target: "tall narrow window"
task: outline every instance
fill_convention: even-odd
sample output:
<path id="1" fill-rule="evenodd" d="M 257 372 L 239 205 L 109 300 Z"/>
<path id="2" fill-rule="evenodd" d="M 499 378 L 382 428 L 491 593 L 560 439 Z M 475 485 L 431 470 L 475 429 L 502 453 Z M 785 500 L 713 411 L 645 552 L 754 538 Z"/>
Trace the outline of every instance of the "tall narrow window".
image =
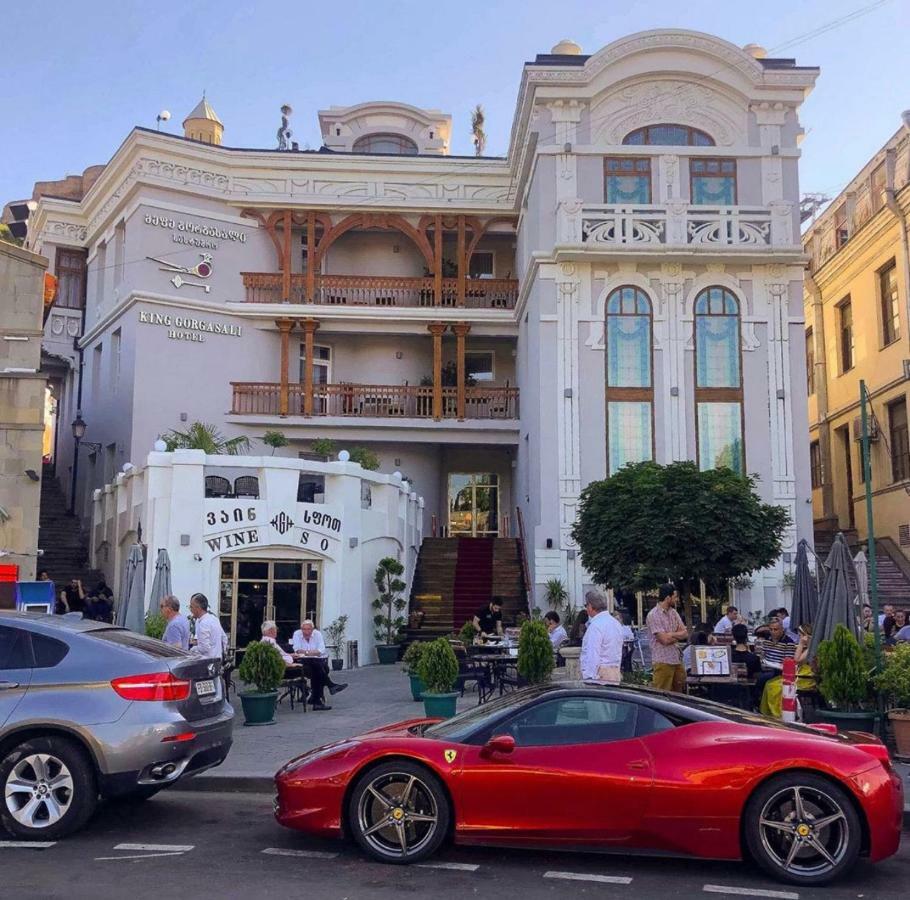
<path id="1" fill-rule="evenodd" d="M 820 488 L 823 482 L 822 465 L 822 460 L 819 441 L 815 441 L 810 444 L 810 463 L 811 487 L 814 489 Z"/>
<path id="2" fill-rule="evenodd" d="M 125 268 L 125 222 L 121 221 L 115 226 L 114 243 L 114 285 L 117 286 L 123 281 Z"/>
<path id="3" fill-rule="evenodd" d="M 736 297 L 724 287 L 714 286 L 702 291 L 695 300 L 695 394 L 699 464 L 702 470 L 724 466 L 742 475 L 745 471 L 743 436 L 743 399 L 740 348 L 740 309 Z"/>
<path id="4" fill-rule="evenodd" d="M 84 250 L 77 250 L 59 247 L 56 251 L 55 273 L 58 280 L 58 288 L 55 306 L 60 308 L 77 309 L 83 309 L 85 305 L 86 289 L 86 254 Z"/>
<path id="5" fill-rule="evenodd" d="M 897 272 L 895 260 L 892 259 L 878 274 L 879 288 L 879 296 L 882 325 L 882 344 L 886 346 L 900 339 L 900 323 Z"/>
<path id="6" fill-rule="evenodd" d="M 95 303 L 100 306 L 103 302 L 104 298 L 104 290 L 106 278 L 106 270 L 107 248 L 105 243 L 101 242 L 98 246 L 94 262 L 94 267 L 96 276 L 95 287 Z"/>
<path id="7" fill-rule="evenodd" d="M 736 172 L 736 161 L 731 159 L 715 159 L 699 158 L 690 160 L 690 183 L 692 204 L 701 205 L 733 205 L 737 203 Z"/>
<path id="8" fill-rule="evenodd" d="M 849 295 L 837 306 L 840 362 L 842 374 L 851 370 L 854 365 L 854 337 L 851 300 Z"/>
<path id="9" fill-rule="evenodd" d="M 814 337 L 813 330 L 811 327 L 806 329 L 805 334 L 805 350 L 807 381 L 807 395 L 812 396 L 815 392 L 815 366 Z"/>
<path id="10" fill-rule="evenodd" d="M 121 329 L 117 329 L 112 333 L 111 354 L 111 381 L 112 393 L 116 393 L 119 388 L 121 373 L 121 353 L 122 333 Z"/>
<path id="11" fill-rule="evenodd" d="M 886 180 L 886 172 L 885 163 L 883 162 L 873 170 L 870 177 L 870 190 L 872 210 L 873 214 L 877 212 L 884 207 L 886 200 L 885 196 Z"/>
<path id="12" fill-rule="evenodd" d="M 103 346 L 100 342 L 94 348 L 92 356 L 91 379 L 91 385 L 92 397 L 96 400 L 100 397 L 102 365 L 103 357 Z"/>
<path id="13" fill-rule="evenodd" d="M 849 229 L 847 221 L 847 212 L 846 203 L 843 203 L 834 211 L 835 248 L 839 249 L 849 240 Z"/>
<path id="14" fill-rule="evenodd" d="M 607 452 L 608 474 L 612 474 L 628 463 L 653 459 L 652 309 L 650 301 L 644 292 L 636 287 L 624 286 L 612 291 L 606 302 L 606 390 L 607 412 Z"/>
<path id="15" fill-rule="evenodd" d="M 651 202 L 651 166 L 649 158 L 619 157 L 621 158 L 606 158 L 604 162 L 605 174 L 605 202 L 609 204 L 647 204 Z"/>
<path id="16" fill-rule="evenodd" d="M 891 453 L 892 475 L 892 481 L 897 482 L 910 479 L 910 438 L 908 438 L 908 423 L 907 402 L 905 396 L 888 405 L 889 429 L 889 441 Z"/>

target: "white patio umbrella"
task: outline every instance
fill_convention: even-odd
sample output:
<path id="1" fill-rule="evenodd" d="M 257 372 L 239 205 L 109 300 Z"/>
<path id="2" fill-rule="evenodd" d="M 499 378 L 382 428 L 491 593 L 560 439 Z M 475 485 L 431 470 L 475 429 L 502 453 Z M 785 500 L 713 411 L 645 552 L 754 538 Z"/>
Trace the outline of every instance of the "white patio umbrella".
<path id="1" fill-rule="evenodd" d="M 145 624 L 145 580 L 143 547 L 138 543 L 131 546 L 124 571 L 116 617 L 116 624 L 139 633 L 143 633 Z"/>
<path id="2" fill-rule="evenodd" d="M 869 589 L 868 578 L 868 563 L 866 555 L 861 549 L 854 558 L 854 565 L 856 576 L 856 581 L 857 593 L 862 604 L 868 604 Z"/>

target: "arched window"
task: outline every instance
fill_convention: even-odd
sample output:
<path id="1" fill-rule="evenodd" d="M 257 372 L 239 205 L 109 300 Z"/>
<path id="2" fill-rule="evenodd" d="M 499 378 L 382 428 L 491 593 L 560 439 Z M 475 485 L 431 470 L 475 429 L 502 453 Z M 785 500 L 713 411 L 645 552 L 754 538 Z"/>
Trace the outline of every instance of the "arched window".
<path id="1" fill-rule="evenodd" d="M 711 136 L 700 130 L 686 126 L 673 124 L 658 124 L 637 129 L 626 135 L 622 142 L 625 145 L 695 146 L 714 146 L 715 142 Z"/>
<path id="2" fill-rule="evenodd" d="M 702 290 L 696 298 L 694 308 L 695 350 L 695 396 L 699 465 L 702 470 L 725 466 L 740 474 L 745 472 L 743 429 L 743 401 L 740 335 L 740 309 L 738 299 L 727 289 L 717 285 Z"/>
<path id="3" fill-rule="evenodd" d="M 418 151 L 417 145 L 407 137 L 393 134 L 371 134 L 360 138 L 353 144 L 353 152 L 401 155 L 416 155 Z"/>
<path id="4" fill-rule="evenodd" d="M 607 416 L 607 454 L 608 474 L 612 474 L 628 463 L 653 459 L 653 384 L 652 361 L 652 308 L 648 297 L 641 289 L 631 286 L 622 286 L 611 292 L 606 300 L 606 394 Z"/>

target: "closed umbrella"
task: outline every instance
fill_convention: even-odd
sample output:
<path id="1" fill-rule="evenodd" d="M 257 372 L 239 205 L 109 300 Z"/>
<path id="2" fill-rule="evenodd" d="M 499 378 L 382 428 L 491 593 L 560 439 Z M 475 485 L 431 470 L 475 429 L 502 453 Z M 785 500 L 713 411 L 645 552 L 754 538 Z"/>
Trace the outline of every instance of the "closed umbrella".
<path id="1" fill-rule="evenodd" d="M 153 580 L 149 596 L 149 610 L 157 612 L 161 600 L 172 593 L 171 578 L 171 571 L 169 555 L 166 549 L 160 548 L 157 555 Z"/>
<path id="2" fill-rule="evenodd" d="M 145 608 L 145 582 L 143 550 L 141 544 L 133 544 L 130 549 L 124 572 L 116 618 L 116 624 L 140 633 L 144 632 Z"/>
<path id="3" fill-rule="evenodd" d="M 861 549 L 854 558 L 854 565 L 856 577 L 856 582 L 857 592 L 861 604 L 867 604 L 869 587 L 868 580 L 868 564 L 866 554 Z"/>
<path id="4" fill-rule="evenodd" d="M 860 610 L 854 588 L 856 577 L 853 561 L 843 535 L 839 533 L 836 537 L 826 562 L 827 574 L 819 599 L 819 605 L 810 645 L 809 657 L 815 659 L 820 642 L 831 638 L 837 625 L 845 625 L 862 643 L 862 634 L 860 620 Z"/>
<path id="5" fill-rule="evenodd" d="M 819 601 L 817 585 L 809 564 L 808 553 L 808 542 L 803 538 L 798 545 L 795 567 L 795 579 L 792 598 L 792 606 L 790 618 L 790 629 L 795 632 L 800 626 L 815 623 L 818 613 Z"/>

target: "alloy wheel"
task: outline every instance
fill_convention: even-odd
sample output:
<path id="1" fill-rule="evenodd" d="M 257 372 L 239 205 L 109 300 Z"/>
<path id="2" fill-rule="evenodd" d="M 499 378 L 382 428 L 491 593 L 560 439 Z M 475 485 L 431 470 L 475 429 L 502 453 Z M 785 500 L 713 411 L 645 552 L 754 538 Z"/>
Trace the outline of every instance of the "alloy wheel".
<path id="1" fill-rule="evenodd" d="M 438 827 L 439 811 L 432 791 L 418 776 L 406 772 L 381 774 L 368 783 L 362 792 L 357 807 L 358 825 L 363 839 L 378 853 L 387 857 L 407 858 L 419 853 L 433 838 Z"/>
<path id="2" fill-rule="evenodd" d="M 819 878 L 834 869 L 848 853 L 850 842 L 850 823 L 840 803 L 823 790 L 808 786 L 789 786 L 773 794 L 760 811 L 759 832 L 762 844 L 770 860 L 783 871 L 790 875 L 806 878 Z"/>
<path id="3" fill-rule="evenodd" d="M 72 775 L 66 765 L 54 755 L 43 753 L 32 753 L 21 758 L 9 773 L 4 786 L 5 803 L 9 812 L 20 825 L 34 829 L 46 828 L 57 823 L 66 815 L 72 803 L 74 787 Z"/>

